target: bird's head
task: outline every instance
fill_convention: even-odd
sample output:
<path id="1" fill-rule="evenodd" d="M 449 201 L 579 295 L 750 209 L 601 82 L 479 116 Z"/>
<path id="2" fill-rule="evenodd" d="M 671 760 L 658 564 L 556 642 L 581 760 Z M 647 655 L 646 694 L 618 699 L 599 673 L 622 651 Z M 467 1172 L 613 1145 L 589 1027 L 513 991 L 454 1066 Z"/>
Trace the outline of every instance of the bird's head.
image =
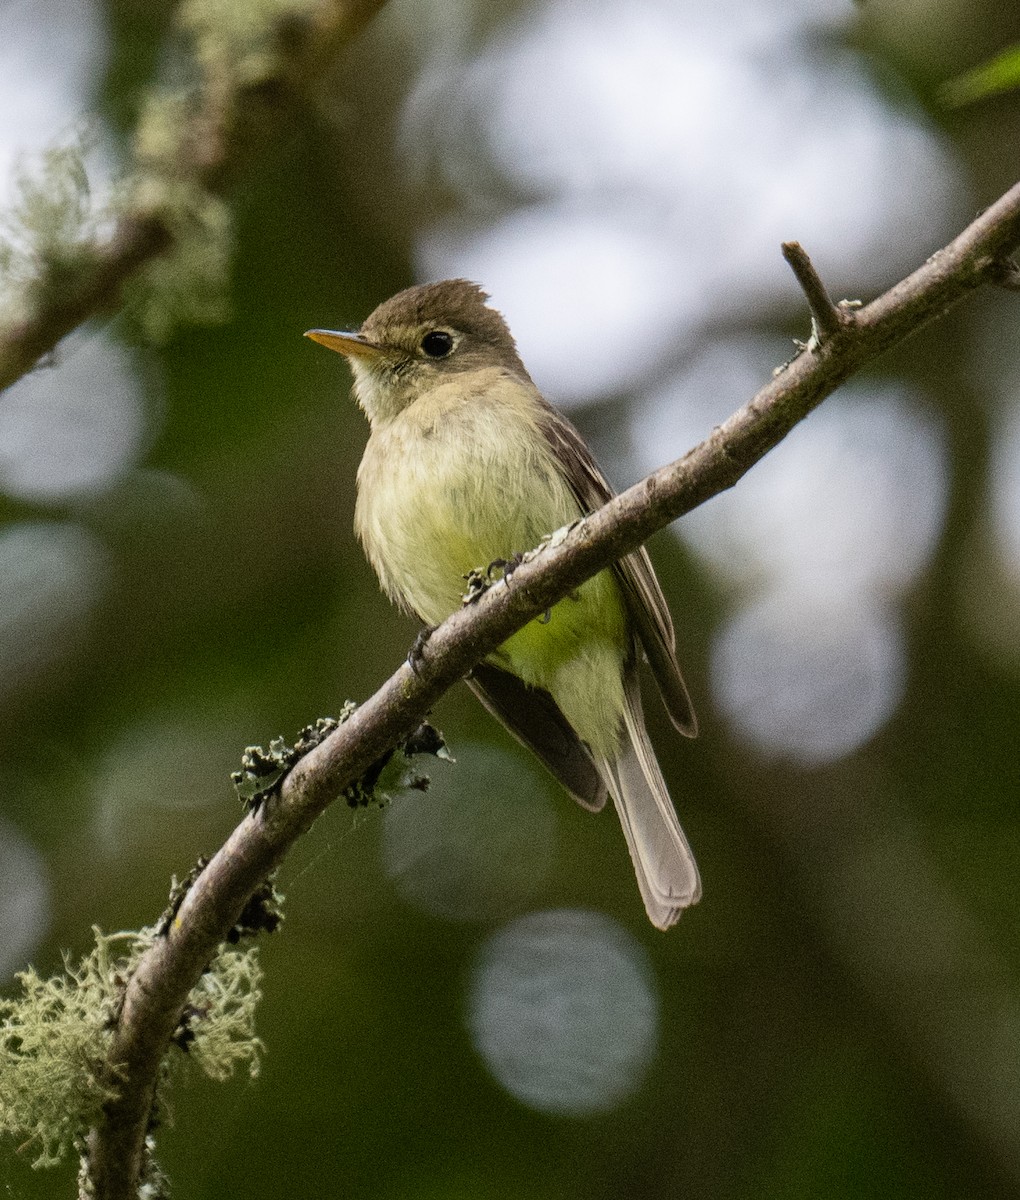
<path id="1" fill-rule="evenodd" d="M 529 378 L 517 352 L 514 340 L 501 314 L 486 304 L 488 296 L 478 285 L 460 278 L 408 288 L 380 304 L 357 331 L 310 330 L 306 336 L 346 356 L 354 375 L 356 397 L 372 423 L 392 419 L 422 395 L 460 374 L 497 366 L 525 380 Z"/>

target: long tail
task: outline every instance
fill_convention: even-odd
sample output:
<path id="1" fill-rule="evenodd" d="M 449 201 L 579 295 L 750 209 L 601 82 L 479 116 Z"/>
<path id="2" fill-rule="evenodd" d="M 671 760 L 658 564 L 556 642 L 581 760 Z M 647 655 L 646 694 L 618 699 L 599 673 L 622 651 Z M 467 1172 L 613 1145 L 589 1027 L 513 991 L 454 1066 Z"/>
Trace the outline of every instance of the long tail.
<path id="1" fill-rule="evenodd" d="M 697 902 L 701 895 L 701 880 L 692 852 L 678 820 L 645 728 L 636 671 L 631 670 L 625 680 L 626 700 L 623 735 L 619 752 L 613 760 L 601 759 L 600 766 L 617 808 L 649 919 L 658 928 L 664 931 L 676 923 L 685 908 Z"/>

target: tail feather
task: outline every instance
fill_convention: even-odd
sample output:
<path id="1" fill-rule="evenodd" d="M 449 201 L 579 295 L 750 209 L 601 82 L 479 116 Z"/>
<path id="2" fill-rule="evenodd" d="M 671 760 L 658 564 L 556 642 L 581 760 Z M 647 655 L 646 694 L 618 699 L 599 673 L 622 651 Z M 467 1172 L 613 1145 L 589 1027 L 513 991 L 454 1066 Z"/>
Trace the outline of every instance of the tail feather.
<path id="1" fill-rule="evenodd" d="M 632 671 L 625 682 L 626 696 L 623 736 L 619 752 L 613 760 L 602 758 L 600 765 L 619 815 L 649 919 L 658 928 L 664 930 L 676 923 L 685 908 L 697 902 L 701 895 L 700 877 L 692 852 L 678 820 L 645 728 L 636 673 Z"/>

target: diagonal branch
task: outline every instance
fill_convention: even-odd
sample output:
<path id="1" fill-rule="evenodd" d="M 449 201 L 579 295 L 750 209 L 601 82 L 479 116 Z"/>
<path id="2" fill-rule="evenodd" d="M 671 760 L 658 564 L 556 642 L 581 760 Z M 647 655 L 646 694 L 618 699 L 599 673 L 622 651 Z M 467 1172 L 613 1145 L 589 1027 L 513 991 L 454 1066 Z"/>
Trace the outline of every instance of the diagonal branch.
<path id="1" fill-rule="evenodd" d="M 328 805 L 388 749 L 414 729 L 442 694 L 507 637 L 613 561 L 638 547 L 653 533 L 735 483 L 817 405 L 855 371 L 941 314 L 985 282 L 996 282 L 1008 255 L 1020 245 L 1020 187 L 1018 183 L 951 243 L 888 292 L 855 313 L 853 324 L 784 367 L 753 399 L 680 460 L 663 467 L 585 519 L 514 572 L 511 585 L 498 584 L 440 626 L 425 645 L 416 674 L 404 664 L 349 720 L 294 768 L 277 797 L 256 814 L 246 816 L 189 890 L 166 937 L 149 951 L 128 984 L 108 1063 L 120 1093 L 106 1108 L 104 1124 L 90 1135 L 90 1169 L 96 1196 L 104 1200 L 127 1200 L 135 1195 L 158 1069 L 189 993 L 253 892 Z"/>
<path id="2" fill-rule="evenodd" d="M 176 181 L 186 181 L 217 197 L 227 196 L 239 173 L 270 134 L 283 132 L 290 98 L 306 94 L 328 68 L 338 49 L 353 38 L 386 0 L 322 0 L 316 6 L 284 13 L 276 24 L 271 62 L 261 61 L 256 78 L 246 79 L 217 62 L 206 62 L 203 82 L 187 127 L 178 131 L 179 143 L 172 161 L 159 164 Z M 150 262 L 173 251 L 180 235 L 178 224 L 162 202 L 137 197 L 109 232 L 76 247 L 76 271 L 70 276 L 64 262 L 43 263 L 29 284 L 30 298 L 19 316 L 0 329 L 0 392 L 27 373 L 67 335 L 87 320 L 115 312 L 123 300 L 125 286 Z"/>

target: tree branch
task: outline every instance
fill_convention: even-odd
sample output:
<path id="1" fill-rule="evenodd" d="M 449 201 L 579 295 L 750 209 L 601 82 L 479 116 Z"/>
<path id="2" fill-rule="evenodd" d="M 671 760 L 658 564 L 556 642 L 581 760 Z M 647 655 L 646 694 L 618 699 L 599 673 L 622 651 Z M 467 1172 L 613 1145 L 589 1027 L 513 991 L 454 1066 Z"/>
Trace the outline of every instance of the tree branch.
<path id="1" fill-rule="evenodd" d="M 580 522 L 514 571 L 510 584 L 497 583 L 475 603 L 457 612 L 430 636 L 415 673 L 405 664 L 322 744 L 301 760 L 284 781 L 279 795 L 243 819 L 188 892 L 166 937 L 147 953 L 128 984 L 108 1061 L 120 1093 L 105 1109 L 105 1122 L 90 1137 L 90 1171 L 99 1200 L 129 1200 L 135 1193 L 159 1066 L 189 993 L 251 895 L 325 808 L 384 752 L 413 730 L 443 693 L 507 637 L 606 566 L 636 548 L 653 533 L 733 484 L 847 377 L 945 311 L 983 283 L 997 281 L 1007 256 L 1020 245 L 1020 186 L 1016 185 L 951 243 L 889 291 L 855 313 L 853 323 L 781 369 L 754 398 L 681 459 L 662 468 Z"/>
<path id="2" fill-rule="evenodd" d="M 257 77 L 246 80 L 220 63 L 204 62 L 204 77 L 197 105 L 187 127 L 179 132 L 179 155 L 173 162 L 160 164 L 176 181 L 187 181 L 216 196 L 225 196 L 242 167 L 265 141 L 269 129 L 278 132 L 286 97 L 306 94 L 327 69 L 337 50 L 357 33 L 386 0 L 326 0 L 310 10 L 296 9 L 280 19 L 274 31 L 272 61 L 260 61 Z M 45 262 L 29 284 L 31 299 L 24 305 L 28 310 L 0 330 L 0 392 L 28 372 L 69 333 L 89 319 L 114 312 L 122 302 L 125 286 L 151 261 L 174 250 L 180 230 L 163 203 L 137 198 L 108 234 L 77 247 L 78 268 L 70 278 L 65 263 Z"/>
<path id="3" fill-rule="evenodd" d="M 820 341 L 835 335 L 846 325 L 853 322 L 850 308 L 835 305 L 809 257 L 798 242 L 785 242 L 781 247 L 784 258 L 790 266 L 807 299 Z"/>

